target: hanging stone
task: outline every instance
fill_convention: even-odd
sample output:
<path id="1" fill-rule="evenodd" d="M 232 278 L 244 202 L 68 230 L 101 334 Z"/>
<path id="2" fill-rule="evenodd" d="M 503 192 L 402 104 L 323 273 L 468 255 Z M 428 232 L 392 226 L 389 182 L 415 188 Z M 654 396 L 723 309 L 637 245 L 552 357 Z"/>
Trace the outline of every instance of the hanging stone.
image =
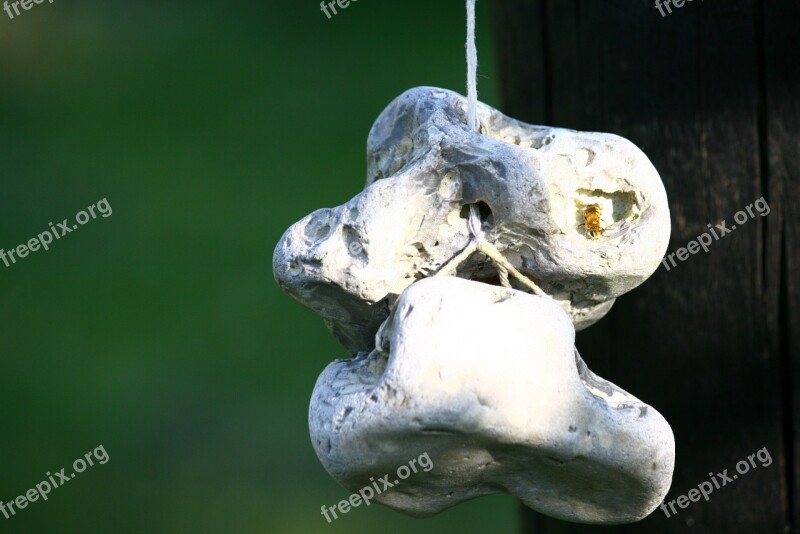
<path id="1" fill-rule="evenodd" d="M 311 403 L 310 427 L 314 448 L 327 471 L 347 489 L 356 491 L 420 454 L 427 453 L 436 467 L 413 476 L 374 500 L 414 515 L 430 515 L 476 496 L 503 490 L 516 496 L 529 507 L 558 518 L 586 523 L 624 523 L 644 518 L 661 502 L 671 484 L 675 446 L 671 428 L 658 412 L 616 386 L 591 374 L 574 348 L 574 332 L 588 327 L 608 313 L 616 298 L 643 283 L 658 268 L 670 238 L 670 218 L 665 190 L 655 167 L 635 145 L 616 135 L 527 125 L 482 104 L 477 105 L 478 132 L 467 127 L 467 100 L 451 91 L 423 86 L 403 93 L 380 115 L 369 134 L 366 188 L 343 206 L 316 211 L 289 228 L 274 254 L 274 275 L 283 290 L 318 314 L 355 359 L 332 362 L 318 380 Z"/>
<path id="2" fill-rule="evenodd" d="M 482 133 L 471 132 L 466 125 L 466 100 L 455 92 L 426 87 L 409 90 L 393 102 L 378 118 L 368 138 L 368 177 L 365 190 L 340 207 L 316 211 L 290 228 L 278 244 L 274 259 L 274 274 L 282 289 L 323 317 L 335 336 L 353 353 L 373 349 L 375 333 L 399 295 L 414 282 L 433 274 L 466 247 L 470 239 L 467 204 L 479 205 L 489 240 L 514 265 L 560 304 L 581 331 L 607 314 L 615 298 L 638 286 L 657 269 L 666 251 L 670 234 L 670 219 L 666 194 L 658 173 L 644 153 L 628 141 L 616 135 L 528 125 L 509 118 L 482 103 L 477 109 Z M 484 258 L 476 257 L 459 268 L 459 277 L 485 281 L 497 275 L 493 266 Z M 599 206 L 601 231 L 599 238 L 587 237 L 585 213 L 588 206 Z"/>
<path id="3" fill-rule="evenodd" d="M 375 495 L 376 501 L 415 516 L 428 516 L 478 496 L 505 490 L 536 511 L 569 521 L 596 523 L 626 523 L 644 518 L 663 500 L 670 486 L 675 452 L 671 427 L 657 411 L 609 382 L 590 373 L 574 346 L 575 331 L 567 314 L 550 298 L 451 277 L 437 277 L 417 282 L 404 292 L 395 311 L 379 334 L 376 349 L 351 360 L 339 360 L 329 365 L 318 379 L 311 401 L 310 424 L 312 443 L 326 470 L 354 494 L 387 472 L 394 481 L 399 467 L 426 453 L 434 467 L 429 471 L 419 470 L 397 484 L 396 490 Z"/>

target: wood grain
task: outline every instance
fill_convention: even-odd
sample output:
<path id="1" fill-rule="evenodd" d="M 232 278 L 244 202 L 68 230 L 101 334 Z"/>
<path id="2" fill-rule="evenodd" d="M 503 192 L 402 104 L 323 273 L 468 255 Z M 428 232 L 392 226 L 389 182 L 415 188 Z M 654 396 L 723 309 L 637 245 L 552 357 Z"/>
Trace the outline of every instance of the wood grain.
<path id="1" fill-rule="evenodd" d="M 495 0 L 493 11 L 504 111 L 515 118 L 582 130 L 613 132 L 631 140 L 646 152 L 662 175 L 673 215 L 671 253 L 724 219 L 730 228 L 735 214 L 763 196 L 771 209 L 767 217 L 757 214 L 699 254 L 669 270 L 661 268 L 644 285 L 619 300 L 607 318 L 578 336 L 579 351 L 592 369 L 658 409 L 673 426 L 678 451 L 674 479 L 668 502 L 725 469 L 734 474 L 736 463 L 766 446 L 774 462 L 754 469 L 670 518 L 659 510 L 639 524 L 613 528 L 615 532 L 781 533 L 800 523 L 798 488 L 800 481 L 800 231 L 800 2 L 788 0 L 727 0 L 723 2 L 688 2 L 663 18 L 650 0 Z M 541 533 L 609 531 L 598 527 L 571 525 L 524 511 L 523 531 Z"/>

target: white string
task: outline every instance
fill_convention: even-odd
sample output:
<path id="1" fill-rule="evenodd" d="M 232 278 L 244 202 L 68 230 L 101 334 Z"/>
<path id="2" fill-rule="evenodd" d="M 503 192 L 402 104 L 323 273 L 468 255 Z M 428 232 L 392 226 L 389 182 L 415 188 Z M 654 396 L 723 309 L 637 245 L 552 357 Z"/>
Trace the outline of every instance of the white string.
<path id="1" fill-rule="evenodd" d="M 494 245 L 489 242 L 484 234 L 477 204 L 472 203 L 470 207 L 470 212 L 467 226 L 472 238 L 466 248 L 443 266 L 436 275 L 441 276 L 452 276 L 456 275 L 458 267 L 467 260 L 474 252 L 480 252 L 489 258 L 495 266 L 502 286 L 510 288 L 509 273 L 518 280 L 531 292 L 540 296 L 549 296 L 531 280 L 515 268 Z M 478 63 L 475 39 L 475 8 L 476 0 L 466 0 L 467 14 L 467 40 L 466 44 L 467 58 L 467 120 L 469 128 L 474 131 L 480 133 L 480 125 L 477 115 L 477 67 Z"/>
<path id="2" fill-rule="evenodd" d="M 477 115 L 477 67 L 478 63 L 477 56 L 477 51 L 475 41 L 475 6 L 476 0 L 467 0 L 467 41 L 466 45 L 467 55 L 467 88 L 468 110 L 468 126 L 475 131 L 479 131 L 479 123 Z"/>
<path id="3" fill-rule="evenodd" d="M 477 50 L 475 42 L 476 27 L 475 18 L 475 8 L 476 0 L 466 0 L 467 16 L 467 40 L 466 44 L 467 60 L 467 84 L 468 110 L 468 124 L 469 128 L 477 132 L 479 131 L 479 124 L 477 116 Z M 478 237 L 480 232 L 481 227 L 479 213 L 475 204 L 470 205 L 469 229 L 474 237 Z"/>
<path id="4" fill-rule="evenodd" d="M 499 280 L 502 286 L 508 288 L 512 288 L 509 278 L 509 273 L 507 269 L 502 265 L 495 262 L 494 264 L 497 271 Z"/>
<path id="5" fill-rule="evenodd" d="M 514 267 L 493 244 L 488 241 L 483 231 L 478 209 L 472 203 L 468 223 L 468 228 L 472 236 L 470 242 L 464 250 L 450 260 L 437 272 L 435 276 L 455 276 L 459 267 L 476 252 L 481 253 L 489 258 L 495 266 L 502 286 L 511 288 L 508 275 L 512 275 L 535 295 L 550 297 L 530 279 Z"/>
<path id="6" fill-rule="evenodd" d="M 473 237 L 479 237 L 482 233 L 482 223 L 480 218 L 480 214 L 476 204 L 470 204 L 470 215 L 468 219 L 468 228 L 470 232 Z"/>

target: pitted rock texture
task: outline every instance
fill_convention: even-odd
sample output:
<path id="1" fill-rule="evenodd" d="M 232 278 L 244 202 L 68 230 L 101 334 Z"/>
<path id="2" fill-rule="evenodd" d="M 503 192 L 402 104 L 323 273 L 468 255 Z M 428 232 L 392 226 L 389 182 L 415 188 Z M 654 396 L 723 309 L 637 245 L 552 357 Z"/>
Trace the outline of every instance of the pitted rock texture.
<path id="1" fill-rule="evenodd" d="M 275 250 L 273 271 L 282 289 L 323 317 L 333 334 L 354 354 L 374 348 L 374 336 L 399 295 L 413 283 L 433 274 L 466 246 L 470 238 L 467 223 L 468 205 L 479 206 L 487 236 L 511 263 L 557 301 L 580 331 L 605 316 L 616 298 L 639 285 L 657 269 L 669 242 L 670 220 L 666 194 L 658 174 L 644 153 L 629 141 L 614 135 L 528 125 L 514 120 L 485 105 L 479 104 L 480 134 L 466 128 L 465 99 L 454 92 L 425 86 L 407 91 L 387 107 L 374 124 L 368 140 L 368 178 L 366 188 L 344 206 L 316 211 L 288 229 Z M 493 265 L 477 254 L 459 268 L 458 277 L 497 283 Z M 583 211 L 592 203 L 601 206 L 603 234 L 596 240 L 586 238 Z"/>
<path id="2" fill-rule="evenodd" d="M 327 471 L 352 493 L 389 473 L 392 480 L 398 467 L 427 452 L 434 468 L 417 472 L 376 498 L 378 502 L 412 515 L 428 516 L 475 497 L 500 491 L 513 494 L 534 510 L 568 521 L 611 524 L 637 521 L 652 512 L 665 497 L 671 482 L 675 451 L 672 428 L 656 410 L 588 370 L 574 347 L 575 332 L 569 316 L 552 299 L 453 277 L 437 277 L 417 282 L 403 293 L 393 314 L 379 332 L 376 349 L 352 359 L 335 361 L 320 375 L 312 397 L 309 419 L 313 446 Z"/>

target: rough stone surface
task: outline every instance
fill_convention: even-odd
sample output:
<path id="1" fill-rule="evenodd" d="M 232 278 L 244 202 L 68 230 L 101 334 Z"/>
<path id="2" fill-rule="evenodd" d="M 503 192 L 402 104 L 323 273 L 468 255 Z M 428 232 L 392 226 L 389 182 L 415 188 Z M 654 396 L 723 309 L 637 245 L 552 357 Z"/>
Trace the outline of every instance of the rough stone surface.
<path id="1" fill-rule="evenodd" d="M 590 373 L 574 348 L 574 329 L 568 315 L 552 299 L 453 277 L 435 277 L 415 283 L 403 293 L 394 312 L 379 332 L 376 349 L 352 359 L 332 362 L 319 378 L 312 399 L 309 419 L 313 445 L 323 464 L 334 478 L 354 493 L 389 473 L 392 482 L 399 467 L 427 452 L 434 467 L 428 472 L 420 470 L 376 498 L 383 504 L 417 516 L 428 516 L 477 496 L 504 491 L 519 497 L 527 506 L 559 519 L 592 523 L 625 523 L 644 518 L 661 502 L 670 485 L 674 460 L 674 440 L 670 427 L 658 412 L 614 385 Z"/>
<path id="2" fill-rule="evenodd" d="M 606 314 L 617 297 L 639 285 L 657 269 L 669 242 L 670 220 L 666 195 L 659 176 L 647 157 L 629 141 L 614 135 L 528 125 L 509 118 L 482 103 L 479 108 L 481 134 L 467 130 L 464 98 L 450 91 L 424 87 L 407 91 L 388 106 L 376 121 L 368 138 L 368 178 L 366 188 L 344 206 L 316 211 L 290 228 L 277 246 L 274 257 L 274 275 L 283 289 L 323 317 L 333 333 L 353 354 L 373 349 L 375 333 L 399 295 L 415 281 L 428 277 L 468 245 L 467 205 L 479 204 L 487 237 L 515 267 L 535 282 L 564 308 L 578 330 L 589 326 Z M 493 265 L 477 254 L 462 266 L 457 276 L 475 280 L 490 280 L 496 276 Z M 591 203 L 601 205 L 604 233 L 598 240 L 586 239 L 582 210 Z"/>

